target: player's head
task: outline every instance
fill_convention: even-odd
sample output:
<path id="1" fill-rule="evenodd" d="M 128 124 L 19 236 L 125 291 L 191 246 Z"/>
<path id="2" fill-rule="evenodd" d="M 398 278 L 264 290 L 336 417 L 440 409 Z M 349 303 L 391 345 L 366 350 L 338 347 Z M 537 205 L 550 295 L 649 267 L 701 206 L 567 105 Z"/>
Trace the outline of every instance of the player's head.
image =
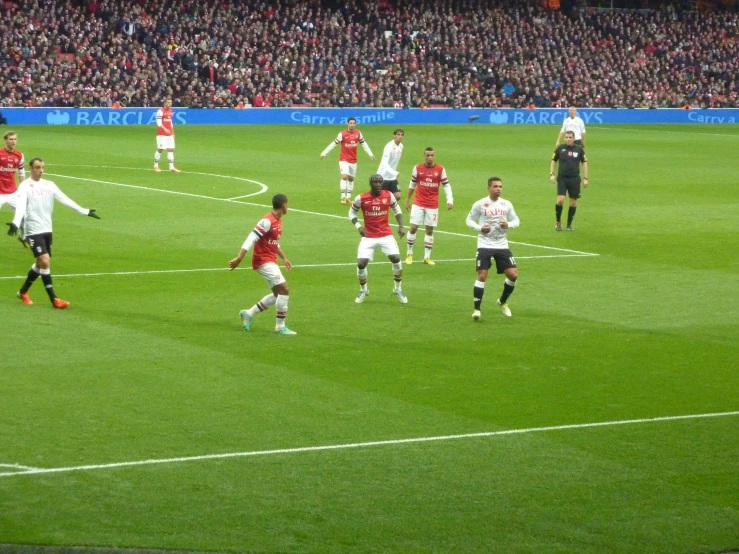
<path id="1" fill-rule="evenodd" d="M 424 162 L 427 167 L 433 167 L 435 164 L 435 152 L 432 147 L 428 146 L 424 152 Z"/>
<path id="2" fill-rule="evenodd" d="M 348 130 L 353 131 L 356 127 L 356 118 L 354 117 L 349 117 L 347 121 Z"/>
<path id="3" fill-rule="evenodd" d="M 29 164 L 31 171 L 32 178 L 35 180 L 39 180 L 43 174 L 44 170 L 44 162 L 42 158 L 36 157 L 31 160 Z"/>
<path id="4" fill-rule="evenodd" d="M 394 141 L 397 145 L 398 144 L 403 140 L 404 136 L 404 130 L 400 128 L 399 128 L 394 131 Z"/>
<path id="5" fill-rule="evenodd" d="M 9 131 L 4 134 L 4 139 L 6 147 L 10 150 L 15 149 L 17 142 L 17 134 L 13 131 Z"/>
<path id="6" fill-rule="evenodd" d="M 166 97 L 164 100 L 164 105 L 163 103 L 164 108 L 168 109 L 172 107 L 172 100 L 170 97 Z"/>
<path id="7" fill-rule="evenodd" d="M 565 134 L 566 144 L 571 147 L 574 143 L 575 139 L 575 135 L 573 131 L 567 131 Z"/>
<path id="8" fill-rule="evenodd" d="M 283 214 L 288 212 L 288 199 L 286 195 L 282 194 L 277 194 L 273 196 L 272 201 L 273 211 L 281 211 Z"/>
<path id="9" fill-rule="evenodd" d="M 569 108 L 569 116 L 574 119 L 576 117 L 577 111 L 576 106 L 575 108 L 574 106 Z"/>
<path id="10" fill-rule="evenodd" d="M 370 191 L 372 195 L 377 196 L 382 190 L 384 180 L 382 175 L 378 174 L 375 174 L 370 177 L 369 181 L 370 187 Z"/>
<path id="11" fill-rule="evenodd" d="M 496 200 L 499 198 L 502 192 L 502 181 L 500 177 L 495 176 L 488 178 L 488 191 L 491 199 Z"/>

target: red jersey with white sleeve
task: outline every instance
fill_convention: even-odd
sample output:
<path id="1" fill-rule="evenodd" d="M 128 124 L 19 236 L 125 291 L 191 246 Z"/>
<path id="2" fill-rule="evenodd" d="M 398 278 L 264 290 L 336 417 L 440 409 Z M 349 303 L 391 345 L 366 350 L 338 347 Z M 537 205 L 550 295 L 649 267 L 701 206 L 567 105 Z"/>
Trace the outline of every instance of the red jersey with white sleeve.
<path id="1" fill-rule="evenodd" d="M 439 164 L 429 167 L 422 163 L 414 167 L 409 188 L 416 189 L 413 204 L 422 208 L 434 209 L 438 209 L 439 205 L 439 192 L 440 186 L 444 188 L 445 195 L 448 203 L 453 203 L 452 191 L 446 173 L 445 168 Z"/>
<path id="2" fill-rule="evenodd" d="M 392 236 L 392 230 L 389 224 L 389 210 L 392 209 L 395 214 L 402 213 L 393 194 L 390 191 L 384 190 L 378 196 L 374 196 L 369 192 L 362 193 L 356 197 L 350 209 L 350 220 L 361 210 L 363 215 L 365 234 L 366 238 L 380 238 L 388 236 Z"/>
<path id="3" fill-rule="evenodd" d="M 353 164 L 357 164 L 357 149 L 360 144 L 370 158 L 374 157 L 371 150 L 365 141 L 362 134 L 359 130 L 350 131 L 347 129 L 340 132 L 334 140 L 324 150 L 321 154 L 321 158 L 329 153 L 337 144 L 341 144 L 341 149 L 339 161 Z"/>
<path id="4" fill-rule="evenodd" d="M 276 263 L 277 259 L 277 253 L 282 230 L 282 221 L 278 219 L 270 212 L 263 217 L 256 225 L 252 232 L 256 237 L 252 259 L 252 266 L 254 270 L 267 263 Z"/>
<path id="5" fill-rule="evenodd" d="M 17 149 L 10 153 L 5 147 L 0 150 L 0 194 L 4 195 L 14 193 L 18 190 L 15 178 L 16 171 L 20 174 L 21 182 L 25 177 L 25 173 L 24 166 L 25 162 L 23 154 Z"/>
<path id="6" fill-rule="evenodd" d="M 172 117 L 172 110 L 167 108 L 160 108 L 157 112 L 156 116 L 157 126 L 157 136 L 174 136 Z"/>

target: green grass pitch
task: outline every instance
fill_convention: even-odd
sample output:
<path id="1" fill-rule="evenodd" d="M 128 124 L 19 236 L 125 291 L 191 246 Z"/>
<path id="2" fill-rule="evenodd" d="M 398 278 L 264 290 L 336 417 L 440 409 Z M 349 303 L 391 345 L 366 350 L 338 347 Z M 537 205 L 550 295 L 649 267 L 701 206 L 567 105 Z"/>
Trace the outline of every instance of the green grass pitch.
<path id="1" fill-rule="evenodd" d="M 360 238 L 339 201 L 338 149 L 319 162 L 319 154 L 341 127 L 178 126 L 176 160 L 182 174 L 153 173 L 154 133 L 151 127 L 16 127 L 25 158 L 44 157 L 47 175 L 81 206 L 96 208 L 103 220 L 86 219 L 57 203 L 52 264 L 56 292 L 73 305 L 66 311 L 52 310 L 40 281 L 30 290 L 35 306 L 25 306 L 15 297 L 33 257 L 9 236 L 0 241 L 0 544 L 86 546 L 246 552 L 710 553 L 739 549 L 739 313 L 737 126 L 590 126 L 588 136 L 591 185 L 581 199 L 572 234 L 554 232 L 555 187 L 547 179 L 557 128 L 472 126 L 407 126 L 401 170 L 402 193 L 426 146 L 433 146 L 454 187 L 455 209 L 441 212 L 434 250 L 437 266 L 403 266 L 407 306 L 393 298 L 391 269 L 380 254 L 369 268 L 370 298 L 356 306 L 356 249 Z M 490 277 L 479 324 L 471 321 L 475 239 L 464 218 L 492 175 L 503 177 L 503 197 L 513 202 L 523 224 L 508 234 L 521 272 L 508 319 L 494 305 L 503 280 Z M 228 272 L 225 267 L 278 191 L 290 197 L 281 244 L 293 264 L 288 322 L 296 337 L 274 336 L 274 310 L 256 317 L 250 334 L 241 329 L 238 313 L 268 293 L 264 280 L 249 269 Z M 377 156 L 392 137 L 392 126 L 365 126 L 360 128 Z M 364 191 L 377 166 L 360 150 L 356 192 Z M 169 462 L 27 474 L 27 468 L 72 468 L 147 460 Z M 722 415 L 585 427 L 590 424 L 705 414 Z M 457 437 L 425 442 L 386 442 L 430 437 Z M 228 453 L 261 453 L 247 456 L 208 458 Z M 0 213 L 3 225 L 12 218 L 6 207 Z M 306 448 L 359 444 L 343 449 Z"/>

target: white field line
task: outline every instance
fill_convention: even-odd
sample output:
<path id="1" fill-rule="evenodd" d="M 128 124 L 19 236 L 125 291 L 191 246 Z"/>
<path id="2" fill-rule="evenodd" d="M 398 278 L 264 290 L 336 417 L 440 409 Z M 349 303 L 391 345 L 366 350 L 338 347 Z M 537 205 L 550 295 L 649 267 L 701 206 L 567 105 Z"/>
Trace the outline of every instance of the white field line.
<path id="1" fill-rule="evenodd" d="M 91 182 L 116 186 L 163 193 L 231 203 L 239 204 L 271 209 L 271 205 L 240 201 L 234 198 L 227 199 L 178 191 L 174 191 L 108 181 L 87 178 L 83 178 L 53 173 L 45 173 L 47 175 L 82 181 Z M 551 250 L 575 253 L 585 256 L 599 256 L 599 254 L 548 246 L 538 245 L 513 241 L 508 241 L 512 244 L 517 244 Z M 348 210 L 346 215 L 329 214 L 298 209 L 290 207 L 290 211 L 305 214 L 344 220 L 348 220 Z M 434 233 L 471 238 L 477 238 L 477 235 L 468 234 L 438 230 Z"/>
<path id="2" fill-rule="evenodd" d="M 6 464 L 0 463 L 0 467 L 10 468 L 14 468 L 19 470 L 34 471 L 40 470 L 42 468 L 38 468 L 24 465 L 16 464 Z"/>
<path id="3" fill-rule="evenodd" d="M 0 477 L 9 477 L 23 475 L 35 475 L 127 467 L 235 458 L 291 454 L 309 452 L 357 449 L 381 446 L 389 446 L 416 443 L 422 443 L 513 435 L 518 435 L 545 432 L 648 423 L 734 416 L 739 415 L 739 411 L 658 417 L 626 420 L 527 428 L 498 431 L 401 439 L 330 445 L 301 447 L 192 456 L 89 465 L 48 468 L 38 468 L 22 472 L 12 472 L 0 473 Z"/>
<path id="4" fill-rule="evenodd" d="M 245 178 L 229 175 L 225 175 L 181 170 L 181 173 L 214 177 L 221 179 L 228 179 L 246 182 L 255 184 L 261 187 L 259 191 L 238 197 L 239 198 L 244 198 L 258 195 L 268 191 L 268 186 L 261 182 Z M 62 167 L 76 167 L 91 168 L 95 169 L 99 168 L 104 169 L 117 169 L 143 171 L 153 172 L 153 169 L 137 167 L 103 166 L 101 166 L 78 164 L 46 164 L 47 167 L 51 166 Z"/>
<path id="5" fill-rule="evenodd" d="M 87 277 L 110 276 L 141 275 L 179 273 L 190 273 L 224 271 L 231 271 L 228 267 L 215 268 L 179 269 L 112 272 L 68 274 L 54 274 L 54 278 L 63 277 Z M 341 263 L 311 264 L 293 265 L 292 268 L 319 268 L 356 266 L 356 262 L 343 262 Z M 582 257 L 593 256 L 590 254 L 555 254 L 553 255 L 529 256 L 516 256 L 515 259 L 536 259 L 559 258 Z M 476 258 L 465 258 L 461 259 L 440 259 L 434 260 L 438 263 L 473 262 Z M 20 275 L 18 276 L 0 276 L 0 280 L 23 279 L 27 275 Z M 380 261 L 376 262 L 371 262 L 372 265 L 385 264 L 390 264 L 390 261 Z M 253 270 L 249 267 L 239 267 L 235 271 L 248 270 Z"/>

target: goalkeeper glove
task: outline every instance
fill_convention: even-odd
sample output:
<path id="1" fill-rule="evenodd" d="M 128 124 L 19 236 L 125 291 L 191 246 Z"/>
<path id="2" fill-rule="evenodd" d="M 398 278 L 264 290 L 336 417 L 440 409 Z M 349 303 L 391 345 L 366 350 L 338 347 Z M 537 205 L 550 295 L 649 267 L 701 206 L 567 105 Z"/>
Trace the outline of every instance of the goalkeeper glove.
<path id="1" fill-rule="evenodd" d="M 17 234 L 18 228 L 13 222 L 6 224 L 9 226 L 8 235 L 13 236 Z"/>

